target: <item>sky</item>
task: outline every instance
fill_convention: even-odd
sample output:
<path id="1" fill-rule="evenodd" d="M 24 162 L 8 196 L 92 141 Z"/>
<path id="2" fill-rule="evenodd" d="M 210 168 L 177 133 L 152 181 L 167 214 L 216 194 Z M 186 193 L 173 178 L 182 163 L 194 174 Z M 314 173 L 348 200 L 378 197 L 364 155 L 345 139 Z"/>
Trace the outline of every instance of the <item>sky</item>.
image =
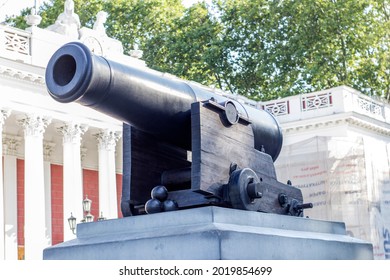
<path id="1" fill-rule="evenodd" d="M 6 15 L 18 15 L 20 11 L 21 10 L 28 7 L 32 7 L 36 4 L 34 3 L 37 2 L 37 6 L 41 6 L 39 5 L 45 0 L 0 0 L 0 22 L 4 22 Z M 183 4 L 187 7 L 200 0 L 183 0 Z"/>
<path id="2" fill-rule="evenodd" d="M 4 21 L 6 15 L 18 15 L 20 10 L 29 7 L 33 7 L 35 2 L 35 0 L 0 0 L 0 22 Z M 42 1 L 36 0 L 38 4 Z"/>

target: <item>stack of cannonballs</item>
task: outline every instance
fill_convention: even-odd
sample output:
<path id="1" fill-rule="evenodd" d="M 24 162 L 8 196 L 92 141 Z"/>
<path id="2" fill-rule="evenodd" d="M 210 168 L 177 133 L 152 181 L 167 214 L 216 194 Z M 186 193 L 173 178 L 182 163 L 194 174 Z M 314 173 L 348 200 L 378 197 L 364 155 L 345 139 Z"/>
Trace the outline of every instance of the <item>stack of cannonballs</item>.
<path id="1" fill-rule="evenodd" d="M 159 185 L 155 187 L 154 187 L 151 192 L 151 199 L 148 200 L 145 205 L 145 209 L 146 213 L 150 214 L 155 213 L 170 211 L 173 211 L 178 209 L 178 205 L 176 201 L 169 199 L 168 198 L 168 191 L 165 186 Z"/>

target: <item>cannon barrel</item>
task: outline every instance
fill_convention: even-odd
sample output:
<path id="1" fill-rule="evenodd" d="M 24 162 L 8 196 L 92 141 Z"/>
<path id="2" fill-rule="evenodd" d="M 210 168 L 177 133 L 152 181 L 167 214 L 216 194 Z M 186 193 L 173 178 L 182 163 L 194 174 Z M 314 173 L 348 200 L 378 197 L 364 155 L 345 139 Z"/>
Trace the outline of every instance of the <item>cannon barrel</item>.
<path id="1" fill-rule="evenodd" d="M 191 149 L 191 103 L 212 99 L 222 104 L 230 99 L 217 93 L 212 89 L 155 71 L 142 67 L 121 64 L 93 54 L 86 46 L 78 42 L 73 42 L 63 46 L 54 53 L 48 64 L 45 75 L 47 88 L 50 95 L 56 100 L 63 103 L 74 102 L 90 107 L 133 126 L 138 129 L 151 134 L 158 138 L 189 150 Z M 277 121 L 270 113 L 242 104 L 235 100 L 231 100 L 240 114 L 247 118 L 251 123 L 254 136 L 254 148 L 260 151 L 264 149 L 275 161 L 282 147 L 282 133 Z"/>

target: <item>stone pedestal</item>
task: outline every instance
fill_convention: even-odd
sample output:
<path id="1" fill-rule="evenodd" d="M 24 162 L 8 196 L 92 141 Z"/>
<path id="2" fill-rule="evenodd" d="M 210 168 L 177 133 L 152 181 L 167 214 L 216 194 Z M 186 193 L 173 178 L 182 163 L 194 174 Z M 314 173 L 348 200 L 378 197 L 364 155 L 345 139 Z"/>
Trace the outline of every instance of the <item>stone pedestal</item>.
<path id="1" fill-rule="evenodd" d="M 373 252 L 371 244 L 346 235 L 344 223 L 314 220 L 303 218 L 214 207 L 201 208 L 108 220 L 91 223 L 79 224 L 77 228 L 77 238 L 64 243 L 53 246 L 44 250 L 44 259 L 134 259 L 138 260 L 147 259 L 185 259 L 246 259 L 250 260 L 257 259 L 351 259 L 373 259 Z"/>

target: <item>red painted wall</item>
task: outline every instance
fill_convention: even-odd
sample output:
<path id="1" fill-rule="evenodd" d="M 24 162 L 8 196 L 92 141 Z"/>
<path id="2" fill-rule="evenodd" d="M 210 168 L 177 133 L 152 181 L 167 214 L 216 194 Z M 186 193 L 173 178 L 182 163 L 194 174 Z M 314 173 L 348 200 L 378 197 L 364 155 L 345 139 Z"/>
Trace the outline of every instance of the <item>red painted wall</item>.
<path id="1" fill-rule="evenodd" d="M 51 204 L 52 210 L 51 208 L 52 214 L 52 244 L 54 245 L 63 242 L 64 231 L 63 197 L 63 165 L 57 165 L 51 164 Z"/>
<path id="2" fill-rule="evenodd" d="M 18 235 L 18 245 L 23 247 L 24 243 L 24 160 L 18 159 L 17 160 L 17 213 Z"/>
<path id="3" fill-rule="evenodd" d="M 122 174 L 116 174 L 117 193 L 118 209 L 118 218 L 122 218 L 123 216 L 122 214 L 120 204 L 121 206 L 121 202 L 122 184 Z"/>
<path id="4" fill-rule="evenodd" d="M 92 207 L 91 212 L 95 219 L 94 218 L 95 222 L 100 215 L 99 204 L 99 177 L 98 171 L 85 169 L 83 171 L 83 197 L 88 196 L 88 198 L 92 200 Z M 118 213 L 118 217 L 123 217 L 120 208 L 120 204 L 122 185 L 122 174 L 116 174 L 117 188 Z M 103 215 L 104 217 L 104 212 Z"/>
<path id="5" fill-rule="evenodd" d="M 94 217 L 94 221 L 96 221 L 100 214 L 99 211 L 99 192 L 98 175 L 98 171 L 94 170 L 83 169 L 83 199 L 87 196 L 91 201 L 92 199 L 91 209 L 91 213 Z"/>
<path id="6" fill-rule="evenodd" d="M 52 164 L 51 167 L 51 208 L 52 214 L 52 244 L 54 245 L 63 242 L 64 229 L 63 196 L 63 166 Z M 24 160 L 20 159 L 17 159 L 17 202 L 18 236 L 18 246 L 24 246 Z M 99 194 L 98 171 L 94 170 L 83 169 L 83 199 L 87 195 L 92 201 L 92 207 L 91 212 L 94 216 L 96 221 L 100 214 L 99 209 Z M 122 174 L 117 174 L 116 177 L 117 182 L 118 206 L 118 215 L 121 219 L 122 215 L 120 209 L 120 204 L 122 184 Z"/>

